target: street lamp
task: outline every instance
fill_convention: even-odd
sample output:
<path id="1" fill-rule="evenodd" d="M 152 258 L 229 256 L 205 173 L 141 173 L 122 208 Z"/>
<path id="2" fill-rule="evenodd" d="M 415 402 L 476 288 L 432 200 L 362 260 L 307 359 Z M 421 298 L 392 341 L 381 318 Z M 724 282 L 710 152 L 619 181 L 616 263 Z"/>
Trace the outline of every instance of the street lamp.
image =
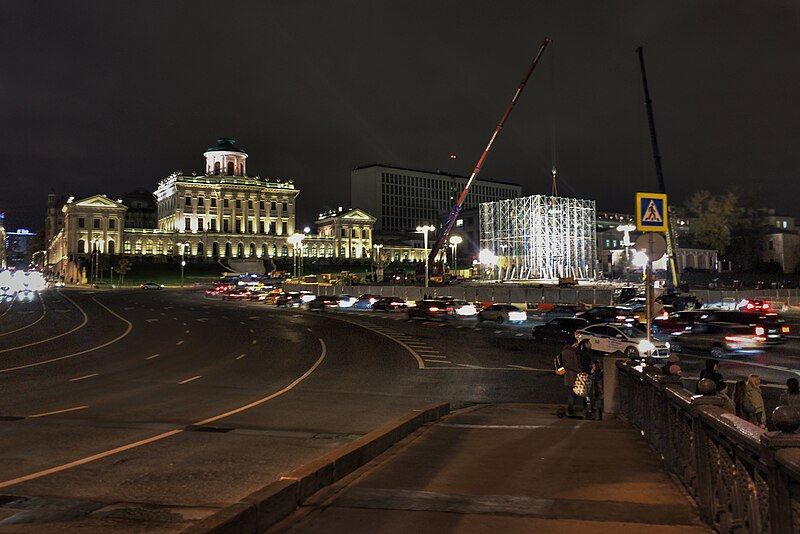
<path id="1" fill-rule="evenodd" d="M 416 226 L 416 233 L 423 233 L 425 254 L 424 256 L 425 268 L 425 287 L 428 288 L 429 284 L 429 273 L 428 250 L 428 232 L 436 229 L 433 225 L 426 225 L 422 226 Z"/>
<path id="2" fill-rule="evenodd" d="M 377 257 L 377 270 L 381 270 L 381 264 L 380 249 L 385 245 L 381 244 L 373 244 L 373 246 L 376 250 L 375 256 L 373 258 L 373 265 L 375 264 L 375 260 Z M 375 281 L 377 282 L 377 272 L 374 273 L 375 277 Z"/>
<path id="3" fill-rule="evenodd" d="M 93 249 L 93 253 L 92 260 L 93 258 L 92 273 L 92 283 L 95 284 L 97 283 L 98 273 L 98 261 L 99 249 L 101 245 L 102 247 L 103 239 L 96 238 L 91 241 Z"/>
<path id="4" fill-rule="evenodd" d="M 449 238 L 450 245 L 453 250 L 453 269 L 457 270 L 457 248 L 459 244 L 463 242 L 462 236 L 454 235 Z"/>
<path id="5" fill-rule="evenodd" d="M 294 260 L 293 264 L 294 268 L 294 278 L 297 279 L 298 277 L 298 251 L 305 236 L 305 234 L 295 233 L 287 238 L 287 242 L 293 245 L 293 254 Z M 300 271 L 302 271 L 302 263 L 300 263 Z M 301 255 L 299 262 L 302 262 L 302 257 Z"/>
<path id="6" fill-rule="evenodd" d="M 184 286 L 184 269 L 186 264 L 185 259 L 185 248 L 192 246 L 187 242 L 185 243 L 180 243 L 181 255 L 181 278 L 180 287 L 183 288 Z"/>

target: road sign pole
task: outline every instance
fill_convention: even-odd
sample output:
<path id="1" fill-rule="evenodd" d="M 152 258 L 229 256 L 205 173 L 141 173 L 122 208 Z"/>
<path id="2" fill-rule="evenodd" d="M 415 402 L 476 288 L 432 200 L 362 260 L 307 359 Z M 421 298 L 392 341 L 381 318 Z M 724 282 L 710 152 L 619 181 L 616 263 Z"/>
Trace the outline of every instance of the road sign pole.
<path id="1" fill-rule="evenodd" d="M 648 347 L 652 343 L 651 334 L 652 321 L 653 291 L 653 279 L 652 258 L 649 254 L 646 266 L 646 322 Z M 649 250 L 652 251 L 654 247 L 654 233 L 650 232 L 648 236 L 649 246 Z"/>

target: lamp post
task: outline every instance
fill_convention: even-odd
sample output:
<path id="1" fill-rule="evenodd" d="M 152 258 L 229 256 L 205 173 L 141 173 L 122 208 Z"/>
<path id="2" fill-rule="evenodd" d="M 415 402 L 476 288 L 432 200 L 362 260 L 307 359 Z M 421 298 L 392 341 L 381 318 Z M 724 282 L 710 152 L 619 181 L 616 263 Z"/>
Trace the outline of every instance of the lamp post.
<path id="1" fill-rule="evenodd" d="M 617 225 L 616 230 L 623 233 L 623 239 L 621 243 L 623 245 L 625 252 L 625 261 L 623 267 L 623 276 L 627 283 L 628 266 L 630 258 L 629 257 L 629 252 L 630 248 L 633 244 L 630 239 L 630 232 L 635 231 L 637 226 L 630 224 L 622 224 L 618 226 Z"/>
<path id="2" fill-rule="evenodd" d="M 186 242 L 187 243 L 180 243 L 181 253 L 181 278 L 180 287 L 183 288 L 184 286 L 184 269 L 186 264 L 185 259 L 185 249 L 187 246 L 191 247 L 190 243 Z"/>
<path id="3" fill-rule="evenodd" d="M 381 270 L 381 263 L 380 250 L 383 246 L 383 244 L 373 244 L 373 248 L 377 250 L 373 259 L 373 263 L 375 263 L 374 259 L 377 259 L 377 269 L 375 273 L 375 280 L 377 283 L 377 270 Z"/>
<path id="4" fill-rule="evenodd" d="M 425 288 L 429 288 L 429 274 L 428 251 L 428 232 L 435 230 L 435 227 L 432 225 L 426 225 L 422 226 L 416 226 L 416 232 L 423 234 L 425 254 L 424 256 L 425 268 Z"/>
<path id="5" fill-rule="evenodd" d="M 298 261 L 298 250 L 300 250 L 300 246 L 305 236 L 299 233 L 295 233 L 287 238 L 287 242 L 293 246 L 293 256 L 294 262 L 293 261 L 294 270 L 294 278 L 298 280 L 298 263 L 302 261 L 302 256 Z"/>
<path id="6" fill-rule="evenodd" d="M 457 235 L 452 235 L 449 240 L 450 244 L 453 250 L 453 269 L 457 271 L 457 248 L 459 244 L 463 242 L 463 238 Z"/>

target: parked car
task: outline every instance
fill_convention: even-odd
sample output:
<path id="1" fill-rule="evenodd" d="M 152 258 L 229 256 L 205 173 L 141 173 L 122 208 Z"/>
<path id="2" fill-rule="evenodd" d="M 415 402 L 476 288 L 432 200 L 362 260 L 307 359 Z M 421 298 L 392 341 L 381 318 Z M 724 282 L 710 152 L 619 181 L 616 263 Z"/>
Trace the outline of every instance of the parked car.
<path id="1" fill-rule="evenodd" d="M 163 289 L 163 285 L 152 282 L 146 282 L 142 284 L 141 283 L 140 288 L 147 290 L 159 290 Z"/>
<path id="2" fill-rule="evenodd" d="M 785 319 L 775 312 L 765 313 L 756 313 L 744 311 L 706 310 L 708 312 L 700 318 L 698 322 L 707 323 L 717 323 L 722 322 L 749 325 L 754 327 L 757 326 L 763 326 L 767 344 L 778 344 L 786 342 L 786 337 L 790 332 L 790 328 L 786 323 Z"/>
<path id="3" fill-rule="evenodd" d="M 484 309 L 478 313 L 478 322 L 489 321 L 493 321 L 498 323 L 509 322 L 525 322 L 527 319 L 527 312 L 511 304 L 494 304 Z"/>
<path id="4" fill-rule="evenodd" d="M 359 296 L 355 302 L 351 307 L 354 309 L 371 309 L 374 303 L 381 299 L 381 295 L 364 294 Z"/>
<path id="5" fill-rule="evenodd" d="M 729 323 L 699 323 L 688 326 L 685 330 L 673 333 L 671 346 L 674 351 L 682 351 L 687 349 L 707 351 L 714 358 L 720 358 L 731 352 L 763 348 L 766 343 L 765 331 L 764 327 Z"/>
<path id="6" fill-rule="evenodd" d="M 576 331 L 589 326 L 589 322 L 583 319 L 572 317 L 560 317 L 551 320 L 542 325 L 534 326 L 532 332 L 534 339 L 540 342 L 552 341 L 565 342 L 570 338 L 574 336 Z"/>
<path id="7" fill-rule="evenodd" d="M 449 307 L 446 302 L 435 300 L 425 300 L 421 301 L 417 301 L 415 305 L 406 308 L 408 318 L 411 319 L 415 318 L 436 319 L 446 319 L 452 312 L 452 307 Z"/>
<path id="8" fill-rule="evenodd" d="M 560 318 L 570 317 L 574 318 L 579 313 L 585 312 L 587 309 L 585 305 L 581 304 L 572 304 L 568 305 L 556 305 L 549 311 L 543 313 L 541 317 L 543 321 L 548 322 L 553 319 Z"/>
<path id="9" fill-rule="evenodd" d="M 667 317 L 655 317 L 651 324 L 651 332 L 654 334 L 670 334 L 684 330 L 688 326 L 692 325 L 699 321 L 702 316 L 708 313 L 708 311 L 694 310 L 674 312 Z"/>
<path id="10" fill-rule="evenodd" d="M 392 296 L 387 297 L 382 297 L 372 305 L 372 311 L 398 311 L 406 308 L 406 302 L 403 298 Z"/>
<path id="11" fill-rule="evenodd" d="M 584 312 L 578 314 L 575 316 L 586 320 L 591 324 L 635 322 L 639 319 L 632 310 L 615 306 L 597 306 Z"/>
<path id="12" fill-rule="evenodd" d="M 324 311 L 326 307 L 327 308 L 339 308 L 339 297 L 333 296 L 318 296 L 314 299 L 309 301 L 305 304 L 308 310 L 320 310 Z"/>
<path id="13" fill-rule="evenodd" d="M 591 344 L 591 350 L 607 353 L 618 351 L 633 359 L 645 358 L 651 356 L 655 358 L 662 358 L 666 359 L 669 355 L 670 343 L 657 340 L 648 341 L 646 332 L 629 324 L 598 324 L 589 326 L 576 332 L 576 338 L 580 346 L 588 340 Z"/>

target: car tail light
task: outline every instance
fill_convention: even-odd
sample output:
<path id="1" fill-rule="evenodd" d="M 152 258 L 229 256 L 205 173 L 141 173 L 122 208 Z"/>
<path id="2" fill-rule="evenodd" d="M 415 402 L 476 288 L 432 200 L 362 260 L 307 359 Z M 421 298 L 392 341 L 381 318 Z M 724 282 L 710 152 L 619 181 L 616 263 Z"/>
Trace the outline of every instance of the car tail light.
<path id="1" fill-rule="evenodd" d="M 436 312 L 440 310 L 440 308 L 433 306 L 429 308 L 429 311 L 434 312 Z"/>
<path id="2" fill-rule="evenodd" d="M 790 327 L 788 326 L 782 326 L 781 328 L 781 332 L 785 334 L 791 333 L 790 332 Z"/>
<path id="3" fill-rule="evenodd" d="M 446 311 L 453 311 L 453 308 L 452 307 L 448 307 L 447 306 Z"/>
<path id="4" fill-rule="evenodd" d="M 623 321 L 627 319 L 627 317 L 622 315 L 618 315 L 614 318 L 618 321 Z"/>
<path id="5" fill-rule="evenodd" d="M 765 332 L 765 330 L 763 327 L 759 326 L 758 325 L 755 329 L 755 335 L 758 336 L 763 336 Z"/>
<path id="6" fill-rule="evenodd" d="M 770 308 L 770 305 L 768 303 L 764 303 L 762 307 L 762 309 L 766 310 Z"/>
<path id="7" fill-rule="evenodd" d="M 370 304 L 374 304 L 379 299 L 371 298 L 369 300 Z"/>
<path id="8" fill-rule="evenodd" d="M 752 303 L 747 303 L 746 308 L 746 309 L 751 310 L 755 308 L 754 304 Z"/>

